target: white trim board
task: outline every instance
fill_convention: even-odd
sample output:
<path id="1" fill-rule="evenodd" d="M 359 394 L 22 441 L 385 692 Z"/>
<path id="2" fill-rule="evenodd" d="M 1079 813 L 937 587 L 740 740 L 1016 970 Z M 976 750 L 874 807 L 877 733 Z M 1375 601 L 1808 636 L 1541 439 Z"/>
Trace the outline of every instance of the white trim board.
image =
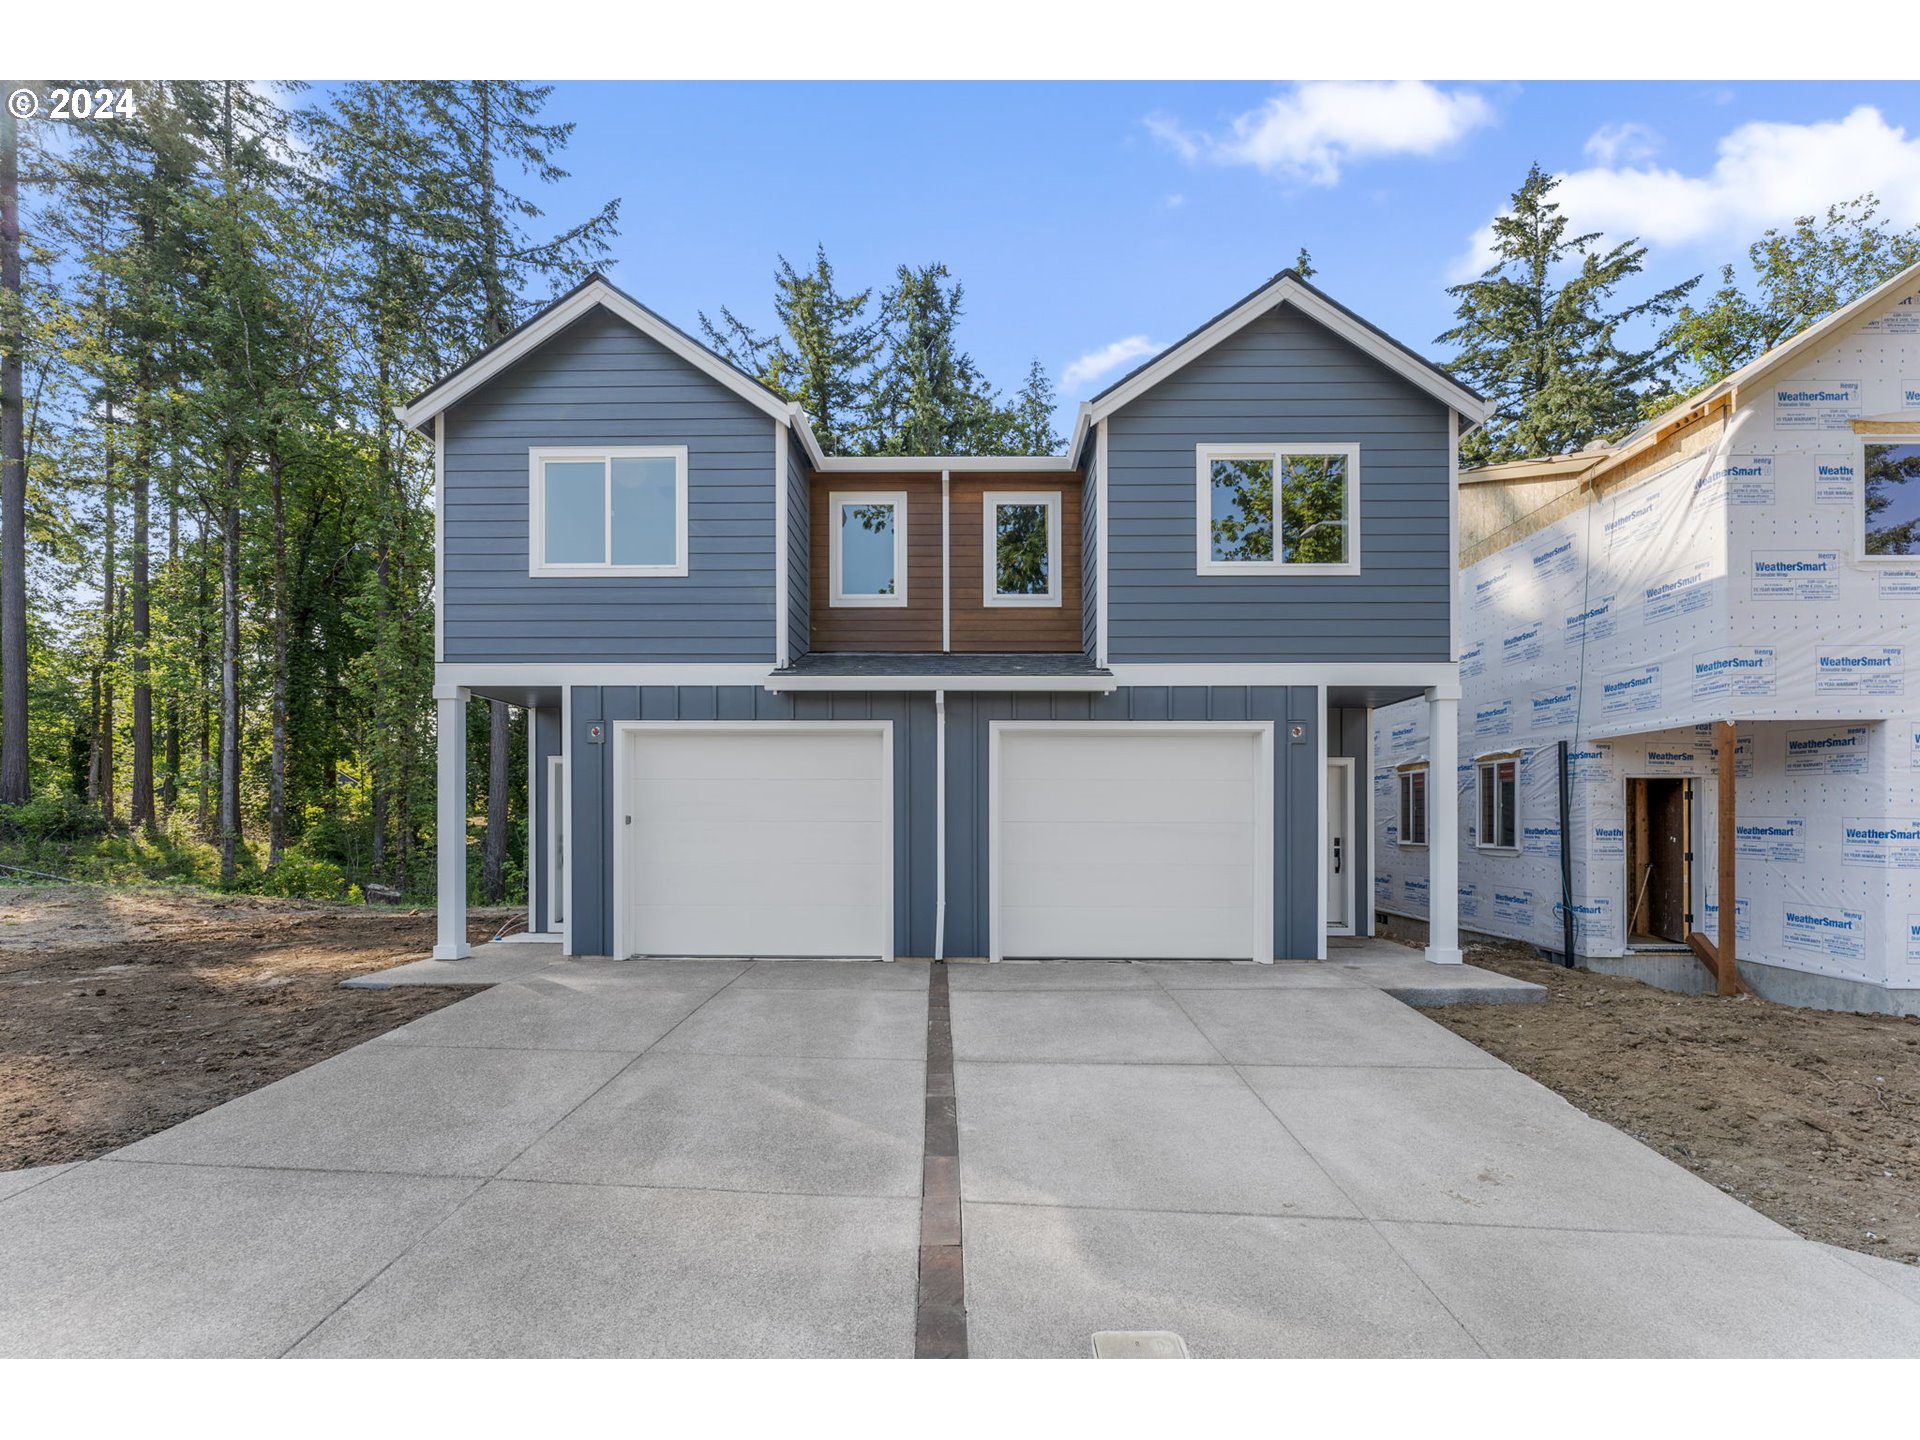
<path id="1" fill-rule="evenodd" d="M 774 421 L 775 443 L 774 484 L 776 527 L 775 585 L 775 650 L 778 665 L 784 667 L 790 660 L 790 586 L 789 493 L 790 437 L 789 426 L 783 421 Z"/>
<path id="2" fill-rule="evenodd" d="M 620 819 L 626 795 L 628 746 L 633 736 L 646 733 L 829 733 L 876 732 L 881 744 L 880 862 L 883 868 L 879 947 L 877 952 L 881 961 L 895 960 L 894 938 L 897 884 L 894 821 L 896 774 L 894 759 L 894 720 L 610 721 L 612 792 L 607 817 L 613 836 L 612 854 L 613 878 L 609 947 L 617 960 L 633 955 L 629 932 L 631 918 L 627 913 L 625 877 L 629 826 Z"/>
<path id="3" fill-rule="evenodd" d="M 1035 732 L 1054 734 L 1122 734 L 1241 733 L 1253 736 L 1257 747 L 1253 827 L 1255 894 L 1252 910 L 1252 960 L 1270 965 L 1274 958 L 1275 891 L 1274 856 L 1276 818 L 1274 801 L 1276 756 L 1275 721 L 1098 721 L 990 720 L 988 730 L 988 793 L 987 846 L 989 959 L 995 963 L 1002 959 L 999 901 L 1001 893 L 999 822 L 1002 738 L 1006 733 Z M 1319 820 L 1323 837 L 1325 830 L 1324 805 Z"/>
<path id="4" fill-rule="evenodd" d="M 1011 456 L 828 456 L 814 466 L 818 472 L 880 475 L 910 473 L 935 474 L 939 472 L 1005 474 L 1072 472 L 1077 470 L 1073 454 L 1063 455 Z"/>
<path id="5" fill-rule="evenodd" d="M 1402 686 L 1449 691 L 1458 699 L 1459 687 L 1457 664 L 1447 662 L 1222 662 L 1114 663 L 1109 667 L 1117 686 L 1323 686 L 1330 687 Z"/>
<path id="6" fill-rule="evenodd" d="M 435 686 L 451 685 L 475 689 L 508 686 L 549 687 L 587 686 L 758 686 L 767 679 L 772 667 L 772 656 L 757 662 L 701 662 L 607 663 L 583 660 L 560 662 L 445 662 L 435 666 Z"/>

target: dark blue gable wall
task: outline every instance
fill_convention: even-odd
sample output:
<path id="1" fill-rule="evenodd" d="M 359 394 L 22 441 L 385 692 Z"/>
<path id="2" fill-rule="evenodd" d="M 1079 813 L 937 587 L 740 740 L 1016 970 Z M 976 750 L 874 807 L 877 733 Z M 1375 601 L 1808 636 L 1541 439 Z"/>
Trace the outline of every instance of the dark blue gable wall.
<path id="1" fill-rule="evenodd" d="M 610 313 L 597 309 L 450 409 L 445 416 L 444 647 L 447 662 L 577 661 L 772 661 L 775 654 L 775 420 Z M 683 578 L 534 578 L 529 569 L 529 449 L 539 445 L 685 444 L 689 449 L 689 574 Z"/>

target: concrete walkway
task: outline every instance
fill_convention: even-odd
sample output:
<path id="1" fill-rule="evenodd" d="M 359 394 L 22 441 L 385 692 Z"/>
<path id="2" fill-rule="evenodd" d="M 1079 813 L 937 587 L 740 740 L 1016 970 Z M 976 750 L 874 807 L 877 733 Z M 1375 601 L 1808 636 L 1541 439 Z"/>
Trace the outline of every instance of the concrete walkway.
<path id="1" fill-rule="evenodd" d="M 0 1355 L 906 1355 L 913 1350 L 927 1019 L 927 967 L 791 962 L 572 962 L 525 943 L 442 968 L 495 987 L 94 1163 L 0 1176 Z M 971 1353 L 1084 1356 L 1094 1330 L 1173 1329 L 1197 1355 L 1920 1354 L 1920 1288 L 1903 1268 L 1804 1243 L 1391 999 L 1403 953 L 1285 966 L 1071 964 L 950 967 Z M 377 977 L 384 983 L 446 983 L 424 961 Z"/>

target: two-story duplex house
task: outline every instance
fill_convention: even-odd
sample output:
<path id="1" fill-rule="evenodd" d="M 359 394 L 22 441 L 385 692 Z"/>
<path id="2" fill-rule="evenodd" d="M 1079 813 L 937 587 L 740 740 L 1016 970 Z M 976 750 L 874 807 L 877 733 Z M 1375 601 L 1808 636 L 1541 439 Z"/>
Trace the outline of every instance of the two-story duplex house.
<path id="1" fill-rule="evenodd" d="M 1284 272 L 1080 408 L 1067 455 L 848 458 L 823 454 L 803 413 L 604 280 L 591 278 L 402 412 L 435 442 L 439 572 L 436 594 L 440 834 L 463 834 L 467 699 L 494 697 L 531 711 L 532 925 L 580 955 L 1151 957 L 1259 960 L 1324 957 L 1328 934 L 1367 933 L 1371 710 L 1418 696 L 1437 744 L 1456 726 L 1455 444 L 1483 413 L 1480 398 L 1292 273 Z M 1454 848 L 1431 846 L 1432 960 L 1456 961 Z M 466 954 L 464 856 L 442 847 L 438 956 Z M 1451 793 L 1434 793 L 1434 834 L 1454 834 Z"/>

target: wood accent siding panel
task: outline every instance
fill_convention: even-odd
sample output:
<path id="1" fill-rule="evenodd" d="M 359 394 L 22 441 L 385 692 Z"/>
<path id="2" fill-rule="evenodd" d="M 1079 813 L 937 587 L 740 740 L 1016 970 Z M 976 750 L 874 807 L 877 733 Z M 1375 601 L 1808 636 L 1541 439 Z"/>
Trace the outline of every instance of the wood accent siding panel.
<path id="1" fill-rule="evenodd" d="M 443 584 L 445 660 L 456 662 L 557 661 L 772 661 L 775 654 L 774 427 L 767 415 L 608 312 L 594 311 L 451 408 L 446 415 Z M 529 450 L 537 446 L 683 444 L 689 450 L 689 573 L 684 577 L 531 577 L 529 570 Z"/>
<path id="2" fill-rule="evenodd" d="M 1110 417 L 1107 480 L 1109 660 L 1116 662 L 1359 660 L 1409 662 L 1449 660 L 1454 569 L 1448 538 L 1448 417 L 1445 405 L 1311 320 L 1282 306 L 1192 362 Z M 1201 576 L 1196 573 L 1196 446 L 1202 442 L 1356 442 L 1360 448 L 1360 574 L 1352 576 Z"/>
<path id="3" fill-rule="evenodd" d="M 952 650 L 957 653 L 1080 653 L 1086 644 L 1082 630 L 1081 478 L 1075 474 L 953 475 L 951 482 Z M 984 604 L 984 498 L 987 493 L 1012 491 L 1060 493 L 1060 589 L 1062 603 L 1057 607 L 989 607 Z"/>
<path id="4" fill-rule="evenodd" d="M 940 651 L 942 640 L 941 552 L 942 540 L 940 477 L 816 474 L 812 479 L 808 526 L 811 567 L 809 651 L 827 653 L 867 652 L 912 653 Z M 830 561 L 831 522 L 828 510 L 832 493 L 903 492 L 907 495 L 907 605 L 903 607 L 834 607 L 830 601 L 831 570 Z"/>

